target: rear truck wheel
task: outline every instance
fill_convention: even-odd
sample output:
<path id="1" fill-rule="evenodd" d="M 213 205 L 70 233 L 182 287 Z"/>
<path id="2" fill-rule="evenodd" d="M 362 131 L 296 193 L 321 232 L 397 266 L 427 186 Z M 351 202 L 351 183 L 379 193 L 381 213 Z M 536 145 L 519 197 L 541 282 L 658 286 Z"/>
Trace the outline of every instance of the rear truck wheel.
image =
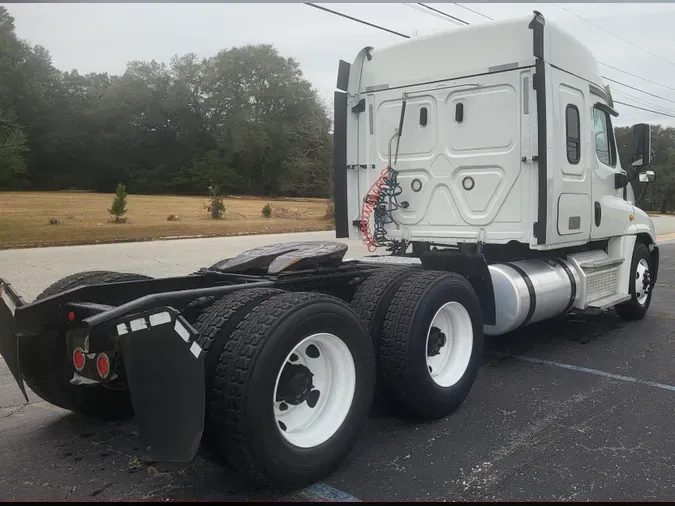
<path id="1" fill-rule="evenodd" d="M 411 275 L 420 271 L 403 267 L 395 267 L 393 268 L 384 268 L 368 277 L 362 284 L 358 286 L 351 302 L 351 306 L 364 323 L 373 341 L 375 351 L 377 359 L 380 336 L 385 317 L 390 304 L 396 292 L 403 282 Z"/>
<path id="2" fill-rule="evenodd" d="M 211 413 L 212 391 L 218 363 L 226 345 L 232 333 L 242 321 L 257 305 L 275 295 L 285 293 L 281 290 L 269 288 L 256 288 L 236 291 L 217 300 L 203 312 L 201 313 L 194 326 L 199 333 L 198 343 L 205 352 L 205 372 L 206 412 L 204 432 L 204 439 L 208 441 L 212 439 Z"/>
<path id="3" fill-rule="evenodd" d="M 472 387 L 478 371 L 483 347 L 483 321 L 479 300 L 471 284 L 463 277 L 454 273 L 435 271 L 421 271 L 406 279 L 393 297 L 385 318 L 381 338 L 379 360 L 381 381 L 385 396 L 392 405 L 404 414 L 423 419 L 438 419 L 453 413 L 463 402 Z"/>
<path id="4" fill-rule="evenodd" d="M 629 281 L 629 292 L 631 299 L 626 302 L 615 306 L 615 310 L 622 319 L 630 321 L 643 319 L 646 314 L 651 302 L 653 285 L 651 277 L 651 272 L 653 272 L 652 258 L 647 247 L 644 243 L 636 243 L 631 262 L 631 267 Z"/>
<path id="5" fill-rule="evenodd" d="M 210 394 L 210 417 L 216 446 L 234 468 L 252 481 L 283 490 L 301 488 L 324 478 L 338 466 L 351 449 L 362 432 L 368 419 L 372 399 L 375 367 L 373 348 L 364 325 L 347 304 L 336 298 L 319 293 L 289 292 L 273 296 L 251 310 L 226 340 L 213 374 L 213 383 Z"/>
<path id="6" fill-rule="evenodd" d="M 394 267 L 392 268 L 383 268 L 371 275 L 361 284 L 356 289 L 350 305 L 365 324 L 373 343 L 376 362 L 375 404 L 379 407 L 383 407 L 380 393 L 382 389 L 379 371 L 379 349 L 382 329 L 387 311 L 396 292 L 403 282 L 411 275 L 420 270 L 403 267 Z"/>
<path id="7" fill-rule="evenodd" d="M 25 382 L 34 393 L 47 402 L 61 408 L 89 416 L 106 420 L 123 419 L 133 416 L 133 408 L 128 390 L 114 390 L 101 385 L 74 386 L 70 382 L 75 371 L 72 358 L 68 352 L 66 339 L 68 326 L 65 321 L 48 330 L 44 335 L 21 338 L 19 345 L 19 353 L 23 378 Z M 83 285 L 152 279 L 148 276 L 104 271 L 90 271 L 67 276 L 48 287 L 35 300 L 39 300 Z"/>

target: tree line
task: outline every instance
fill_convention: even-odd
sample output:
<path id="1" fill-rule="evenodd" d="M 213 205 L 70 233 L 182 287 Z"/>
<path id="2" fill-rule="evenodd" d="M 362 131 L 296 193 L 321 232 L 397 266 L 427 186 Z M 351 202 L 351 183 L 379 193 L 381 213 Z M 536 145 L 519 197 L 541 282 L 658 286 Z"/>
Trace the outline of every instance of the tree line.
<path id="1" fill-rule="evenodd" d="M 331 186 L 331 112 L 308 81 L 293 58 L 283 58 L 272 45 L 250 45 L 222 50 L 211 58 L 198 58 L 194 53 L 175 57 L 168 63 L 131 61 L 122 75 L 56 70 L 47 49 L 19 39 L 15 33 L 13 17 L 0 5 L 0 189 L 27 189 L 42 190 L 75 189 L 112 192 L 121 181 L 131 193 L 152 193 L 205 194 L 210 185 L 230 194 L 329 197 Z M 653 127 L 655 183 L 649 185 L 642 204 L 644 208 L 663 212 L 675 210 L 675 128 Z M 631 166 L 632 132 L 628 126 L 615 129 L 621 163 L 624 168 Z M 642 190 L 640 183 L 633 183 L 637 196 Z"/>
<path id="2" fill-rule="evenodd" d="M 13 20 L 5 8 L 0 5 L 0 189 L 58 190 L 76 188 L 110 193 L 122 181 L 132 193 L 205 194 L 209 185 L 219 186 L 225 193 L 319 197 L 329 197 L 332 147 L 330 110 L 301 72 L 297 60 L 282 57 L 273 46 L 264 44 L 224 49 L 211 58 L 198 58 L 194 53 L 175 57 L 168 63 L 131 61 L 122 75 L 102 73 L 80 74 L 77 70 L 62 71 L 53 67 L 48 50 L 17 38 Z"/>

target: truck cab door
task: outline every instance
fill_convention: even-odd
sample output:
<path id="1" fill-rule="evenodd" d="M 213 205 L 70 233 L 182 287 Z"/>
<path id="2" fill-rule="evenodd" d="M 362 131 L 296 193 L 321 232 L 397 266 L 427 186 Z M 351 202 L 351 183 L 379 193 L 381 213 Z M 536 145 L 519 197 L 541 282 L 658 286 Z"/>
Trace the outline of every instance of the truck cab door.
<path id="1" fill-rule="evenodd" d="M 593 166 L 592 190 L 593 196 L 593 223 L 591 235 L 591 239 L 600 239 L 623 234 L 628 224 L 628 216 L 633 208 L 623 197 L 623 188 L 616 189 L 616 175 L 624 173 L 620 165 L 614 132 L 610 113 L 601 105 L 595 104 L 592 109 L 592 137 L 591 141 Z"/>

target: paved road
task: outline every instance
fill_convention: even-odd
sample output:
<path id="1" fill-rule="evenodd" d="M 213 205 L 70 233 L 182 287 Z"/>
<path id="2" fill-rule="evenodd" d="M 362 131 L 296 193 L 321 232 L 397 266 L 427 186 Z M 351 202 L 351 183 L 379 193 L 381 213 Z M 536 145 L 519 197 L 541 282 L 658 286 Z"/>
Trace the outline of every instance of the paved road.
<path id="1" fill-rule="evenodd" d="M 489 341 L 477 381 L 464 405 L 452 417 L 433 423 L 412 424 L 375 409 L 366 433 L 342 467 L 326 482 L 286 498 L 386 500 L 483 499 L 530 500 L 572 499 L 581 500 L 674 500 L 675 436 L 671 422 L 675 415 L 675 326 L 675 244 L 663 244 L 659 282 L 649 316 L 640 322 L 625 324 L 613 313 L 591 316 L 573 314 Z M 267 499 L 279 496 L 246 488 L 236 476 L 209 454 L 201 453 L 189 467 L 179 470 L 143 465 L 137 460 L 139 443 L 132 423 L 102 424 L 56 409 L 30 394 L 31 404 L 25 405 L 5 366 L 0 361 L 0 498 L 7 500 L 129 500 L 158 499 L 205 500 Z M 191 271 L 195 265 L 206 265 L 252 244 L 199 242 L 190 243 L 170 242 L 137 245 L 98 246 L 92 257 L 88 249 L 68 248 L 38 250 L 15 259 L 9 271 L 17 288 L 31 296 L 65 273 L 93 267 L 142 272 L 158 276 Z M 39 275 L 27 275 L 23 265 L 39 264 Z M 3 273 L 12 257 L 3 251 L 0 260 Z"/>

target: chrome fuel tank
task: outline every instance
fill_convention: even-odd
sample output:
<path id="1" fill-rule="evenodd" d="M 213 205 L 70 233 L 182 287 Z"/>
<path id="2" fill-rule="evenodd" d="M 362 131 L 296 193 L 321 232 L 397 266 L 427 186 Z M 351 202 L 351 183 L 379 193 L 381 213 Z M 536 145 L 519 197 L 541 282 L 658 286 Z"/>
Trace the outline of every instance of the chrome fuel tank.
<path id="1" fill-rule="evenodd" d="M 573 305 L 577 296 L 580 280 L 576 269 L 566 260 L 557 258 L 523 260 L 489 265 L 495 295 L 496 325 L 485 325 L 484 330 L 486 335 L 500 335 L 530 324 L 550 318 L 569 311 Z"/>

